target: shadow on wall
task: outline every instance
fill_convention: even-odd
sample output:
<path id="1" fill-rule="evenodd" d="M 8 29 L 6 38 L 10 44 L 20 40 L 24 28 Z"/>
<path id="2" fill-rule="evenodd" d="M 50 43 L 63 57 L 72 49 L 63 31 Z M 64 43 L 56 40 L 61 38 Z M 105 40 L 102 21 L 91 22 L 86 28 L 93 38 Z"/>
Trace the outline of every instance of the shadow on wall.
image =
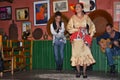
<path id="1" fill-rule="evenodd" d="M 113 24 L 113 19 L 111 15 L 106 11 L 104 10 L 99 9 L 97 10 L 96 10 L 90 13 L 89 16 L 95 25 L 96 29 L 96 34 L 93 36 L 96 37 L 102 35 L 105 31 L 106 24 L 109 23 Z"/>

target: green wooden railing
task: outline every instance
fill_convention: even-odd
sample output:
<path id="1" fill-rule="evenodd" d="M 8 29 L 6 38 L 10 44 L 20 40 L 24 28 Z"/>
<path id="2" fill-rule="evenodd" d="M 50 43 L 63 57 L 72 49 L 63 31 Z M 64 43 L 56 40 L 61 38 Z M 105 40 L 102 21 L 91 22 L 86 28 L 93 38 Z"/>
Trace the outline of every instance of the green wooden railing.
<path id="1" fill-rule="evenodd" d="M 35 69 L 43 69 L 52 70 L 56 68 L 55 66 L 56 66 L 55 64 L 53 50 L 52 40 L 35 40 L 33 41 L 32 50 L 32 67 L 33 71 Z M 108 68 L 107 61 L 105 53 L 102 53 L 98 45 L 97 44 L 96 39 L 93 39 L 93 42 L 91 47 L 91 51 L 96 61 L 96 63 L 92 65 L 93 72 L 94 71 L 107 71 L 109 67 Z M 67 40 L 67 42 L 65 46 L 64 55 L 64 60 L 63 69 L 66 70 L 70 70 L 74 69 L 71 65 L 70 61 L 71 55 L 71 45 L 69 40 Z M 117 67 L 117 71 L 120 72 L 120 61 L 118 59 L 120 59 L 120 55 L 118 58 L 117 60 L 116 58 Z M 30 63 L 30 60 L 27 60 L 27 63 Z M 6 45 L 5 43 L 2 44 Z"/>

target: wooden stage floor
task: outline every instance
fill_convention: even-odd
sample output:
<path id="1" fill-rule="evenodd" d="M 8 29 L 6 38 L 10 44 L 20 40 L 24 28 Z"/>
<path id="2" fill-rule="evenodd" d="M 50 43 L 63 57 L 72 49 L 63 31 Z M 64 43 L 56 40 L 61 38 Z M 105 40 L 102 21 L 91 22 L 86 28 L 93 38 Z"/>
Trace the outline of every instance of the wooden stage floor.
<path id="1" fill-rule="evenodd" d="M 89 71 L 87 72 L 88 76 L 88 77 L 87 79 L 83 79 L 82 75 L 81 74 L 80 78 L 76 78 L 75 75 L 75 71 L 63 71 L 59 72 L 55 70 L 33 70 L 31 71 L 16 71 L 13 76 L 9 73 L 11 72 L 4 73 L 4 75 L 0 80 L 120 80 L 120 74 L 117 73 L 113 75 L 113 74 L 101 72 Z"/>

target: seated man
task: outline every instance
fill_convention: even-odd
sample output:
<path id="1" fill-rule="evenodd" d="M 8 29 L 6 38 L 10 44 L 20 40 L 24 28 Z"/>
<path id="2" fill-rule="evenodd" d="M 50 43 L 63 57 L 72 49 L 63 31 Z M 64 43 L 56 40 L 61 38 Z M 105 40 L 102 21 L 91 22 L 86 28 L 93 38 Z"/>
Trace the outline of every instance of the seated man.
<path id="1" fill-rule="evenodd" d="M 104 40 L 109 39 L 111 40 L 109 41 L 111 42 L 107 43 L 106 44 L 105 52 L 107 57 L 108 63 L 110 67 L 110 73 L 115 73 L 115 66 L 113 56 L 115 56 L 120 55 L 120 46 L 119 41 L 120 37 L 120 33 L 114 30 L 113 31 L 113 27 L 112 29 L 113 25 L 108 23 L 106 26 L 106 32 L 102 35 L 98 37 L 97 38 L 97 42 L 102 48 L 103 44 L 99 41 L 102 39 L 106 39 Z M 109 45 L 112 45 L 112 47 L 109 47 Z"/>

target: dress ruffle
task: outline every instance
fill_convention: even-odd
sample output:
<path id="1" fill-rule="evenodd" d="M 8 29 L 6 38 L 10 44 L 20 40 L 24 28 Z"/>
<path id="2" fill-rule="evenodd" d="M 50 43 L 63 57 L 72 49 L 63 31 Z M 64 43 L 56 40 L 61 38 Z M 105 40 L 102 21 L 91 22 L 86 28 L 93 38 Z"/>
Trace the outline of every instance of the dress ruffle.
<path id="1" fill-rule="evenodd" d="M 88 55 L 86 56 L 75 57 L 71 57 L 71 65 L 74 66 L 78 65 L 82 66 L 85 65 L 90 66 L 90 65 L 95 63 L 95 61 L 92 56 Z"/>

